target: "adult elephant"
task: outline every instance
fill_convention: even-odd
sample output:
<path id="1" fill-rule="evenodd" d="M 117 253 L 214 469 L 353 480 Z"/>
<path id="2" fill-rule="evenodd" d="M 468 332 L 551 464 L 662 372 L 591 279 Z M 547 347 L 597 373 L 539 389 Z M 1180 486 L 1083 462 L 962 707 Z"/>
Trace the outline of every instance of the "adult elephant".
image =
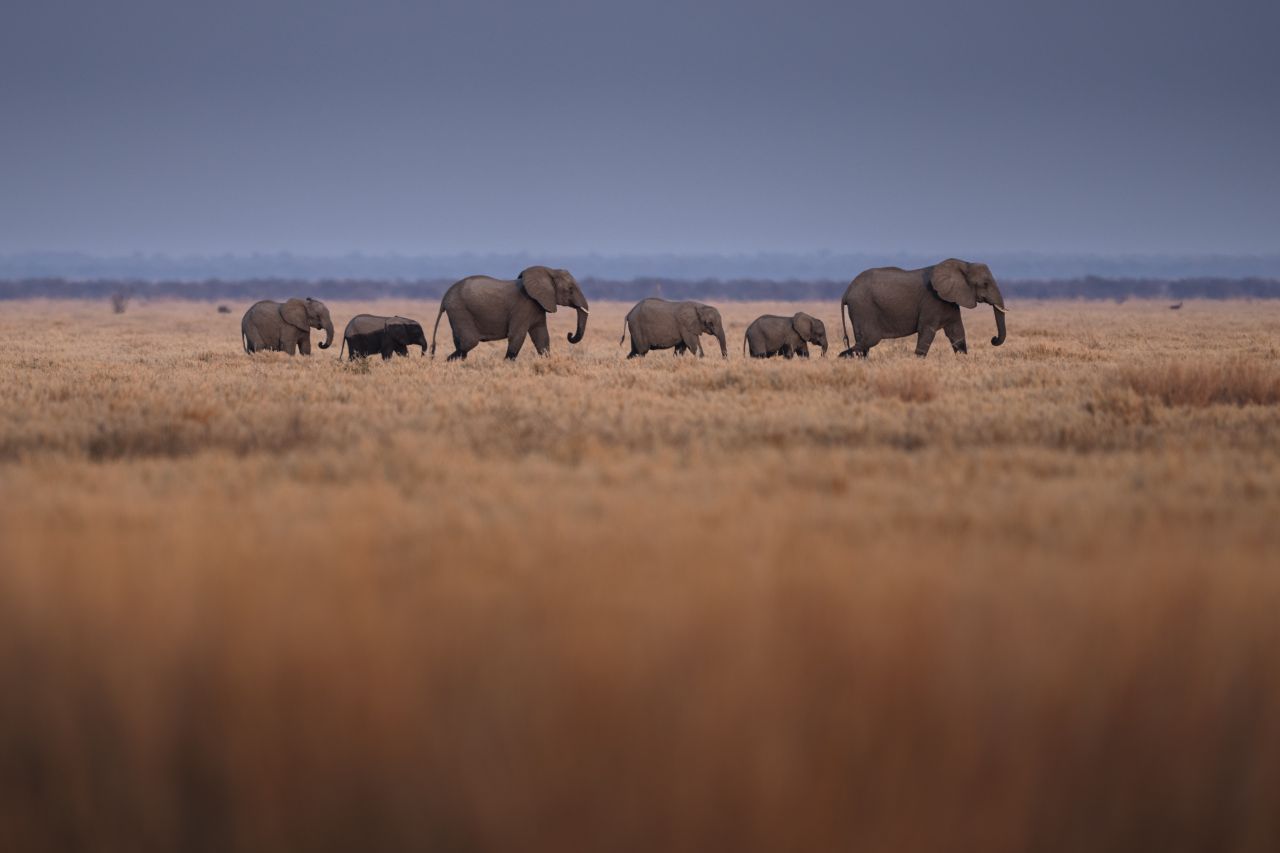
<path id="1" fill-rule="evenodd" d="M 790 317 L 771 315 L 765 315 L 758 318 L 749 325 L 744 336 L 744 353 L 749 346 L 751 357 L 762 358 L 780 355 L 788 359 L 797 356 L 807 358 L 809 354 L 807 344 L 811 343 L 821 347 L 823 356 L 827 354 L 828 346 L 825 324 L 804 312 L 799 312 Z"/>
<path id="2" fill-rule="evenodd" d="M 319 300 L 294 298 L 282 303 L 265 300 L 255 304 L 243 315 L 241 327 L 243 344 L 246 353 L 269 350 L 286 352 L 291 355 L 300 350 L 303 355 L 311 354 L 310 329 L 324 329 L 327 338 L 317 345 L 323 350 L 329 347 L 335 334 L 328 308 Z"/>
<path id="3" fill-rule="evenodd" d="M 463 359 L 481 342 L 507 339 L 506 359 L 513 360 L 518 356 L 527 334 L 540 355 L 549 355 L 550 345 L 546 316 L 562 305 L 577 309 L 576 331 L 566 336 L 571 345 L 579 343 L 584 335 L 589 311 L 587 301 L 575 279 L 567 270 L 534 266 L 526 269 L 514 281 L 500 280 L 485 276 L 472 276 L 456 282 L 444 294 L 433 332 L 431 350 L 433 357 L 440 318 L 445 312 L 449 316 L 455 348 L 447 360 Z"/>
<path id="4" fill-rule="evenodd" d="M 678 355 L 690 350 L 701 357 L 704 353 L 699 339 L 702 334 L 712 334 L 718 340 L 722 356 L 727 358 L 726 339 L 720 313 L 716 308 L 693 301 L 673 302 L 657 298 L 648 298 L 636 304 L 626 316 L 620 346 L 629 331 L 631 336 L 631 351 L 627 358 L 642 357 L 650 350 L 673 348 Z"/>
<path id="5" fill-rule="evenodd" d="M 419 345 L 424 356 L 428 347 L 423 328 L 417 321 L 398 316 L 391 317 L 363 314 L 351 318 L 344 331 L 343 343 L 340 347 L 339 360 L 342 356 L 342 347 L 346 348 L 351 360 L 377 354 L 387 361 L 393 354 L 407 357 L 409 345 Z"/>
<path id="6" fill-rule="evenodd" d="M 967 353 L 967 348 L 960 308 L 974 308 L 979 301 L 992 305 L 997 331 L 990 344 L 1000 346 L 1006 339 L 1004 300 L 988 266 L 950 258 L 930 267 L 913 270 L 890 267 L 870 269 L 858 274 L 842 296 L 841 317 L 846 349 L 840 357 L 865 357 L 870 349 L 882 340 L 917 335 L 916 355 L 926 357 L 936 332 L 943 329 L 956 353 Z M 849 347 L 848 329 L 844 325 L 846 309 L 853 327 L 855 344 Z"/>

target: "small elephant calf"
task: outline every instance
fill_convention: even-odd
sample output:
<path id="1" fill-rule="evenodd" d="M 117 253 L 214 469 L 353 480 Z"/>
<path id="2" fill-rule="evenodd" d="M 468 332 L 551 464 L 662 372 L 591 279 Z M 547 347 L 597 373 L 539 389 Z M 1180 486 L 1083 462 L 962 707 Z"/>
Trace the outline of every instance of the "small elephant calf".
<path id="1" fill-rule="evenodd" d="M 801 311 L 790 317 L 771 315 L 761 316 L 751 323 L 744 336 L 744 354 L 749 346 L 751 357 L 764 358 L 780 355 L 788 359 L 797 356 L 807 358 L 809 354 L 807 343 L 820 346 L 824 357 L 829 349 L 825 325 L 819 320 Z"/>
<path id="2" fill-rule="evenodd" d="M 657 298 L 647 298 L 636 304 L 626 316 L 619 346 L 624 342 L 629 331 L 632 348 L 628 358 L 644 357 L 649 350 L 672 349 L 678 356 L 690 351 L 700 357 L 704 354 L 699 338 L 703 334 L 714 335 L 719 345 L 722 356 L 727 358 L 726 338 L 720 313 L 715 307 L 692 301 L 673 302 Z"/>
<path id="3" fill-rule="evenodd" d="M 379 353 L 384 360 L 389 360 L 393 354 L 407 356 L 409 345 L 419 345 L 425 355 L 428 345 L 422 326 L 416 321 L 399 316 L 391 317 L 361 314 L 352 318 L 346 326 L 342 346 L 339 353 L 339 360 L 342 356 L 342 347 L 346 348 L 350 361 Z"/>

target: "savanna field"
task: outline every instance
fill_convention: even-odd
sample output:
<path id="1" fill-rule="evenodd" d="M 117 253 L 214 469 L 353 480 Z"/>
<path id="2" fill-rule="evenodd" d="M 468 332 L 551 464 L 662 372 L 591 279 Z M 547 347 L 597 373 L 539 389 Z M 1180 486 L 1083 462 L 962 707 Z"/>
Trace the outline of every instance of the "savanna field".
<path id="1" fill-rule="evenodd" d="M 928 360 L 915 359 L 912 339 L 881 343 L 866 362 L 842 360 L 837 304 L 722 303 L 731 357 L 677 358 L 666 351 L 628 362 L 617 340 L 628 305 L 593 302 L 585 343 L 571 348 L 572 311 L 551 315 L 553 356 L 503 362 L 503 344 L 484 344 L 464 363 L 450 363 L 446 318 L 437 356 L 339 363 L 337 344 L 308 358 L 241 352 L 239 303 L 225 316 L 204 302 L 144 302 L 117 316 L 102 302 L 0 302 L 0 850 L 976 850 L 1274 850 L 1280 847 L 1280 302 L 1010 303 L 1008 343 L 993 349 L 990 310 L 964 311 L 971 354 L 957 358 L 940 335 Z M 833 345 L 827 359 L 755 361 L 742 357 L 742 332 L 756 315 L 799 310 L 824 320 Z M 431 327 L 438 304 L 328 302 L 338 333 L 355 312 L 408 315 Z"/>

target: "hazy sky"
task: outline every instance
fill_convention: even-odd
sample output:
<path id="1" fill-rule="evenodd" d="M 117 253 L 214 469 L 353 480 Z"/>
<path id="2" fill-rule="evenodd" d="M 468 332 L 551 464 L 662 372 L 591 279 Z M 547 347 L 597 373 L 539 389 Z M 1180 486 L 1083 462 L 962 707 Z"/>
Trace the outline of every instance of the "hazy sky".
<path id="1" fill-rule="evenodd" d="M 1280 4 L 1274 0 L 886 2 L 529 2 L 334 2 L 330 0 L 79 2 L 7 0 L 0 24 L 0 252 L 55 249 L 95 252 L 562 252 L 912 250 L 972 256 L 980 251 L 1260 253 L 1280 249 Z"/>

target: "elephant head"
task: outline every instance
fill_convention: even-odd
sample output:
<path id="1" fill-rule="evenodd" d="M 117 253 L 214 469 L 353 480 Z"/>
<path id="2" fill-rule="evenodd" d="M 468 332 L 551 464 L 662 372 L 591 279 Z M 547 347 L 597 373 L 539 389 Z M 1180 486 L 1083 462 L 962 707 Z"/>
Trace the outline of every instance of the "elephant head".
<path id="1" fill-rule="evenodd" d="M 428 343 L 425 337 L 425 333 L 421 325 L 415 321 L 401 317 L 395 317 L 386 325 L 387 333 L 395 344 L 407 347 L 414 345 L 419 345 L 424 356 L 428 347 Z"/>
<path id="2" fill-rule="evenodd" d="M 520 275 L 518 281 L 527 294 L 537 302 L 547 313 L 554 313 L 560 304 L 577 310 L 577 324 L 575 332 L 568 335 L 567 340 L 573 344 L 579 343 L 584 336 L 589 310 L 587 300 L 571 273 L 563 269 L 554 269 L 543 266 L 536 266 L 525 269 Z"/>
<path id="3" fill-rule="evenodd" d="M 331 345 L 334 335 L 334 328 L 327 307 L 320 301 L 310 298 L 304 300 L 296 298 L 289 300 L 281 306 L 280 312 L 282 319 L 288 324 L 307 334 L 310 328 L 323 329 L 326 334 L 325 340 L 317 345 L 322 349 L 326 349 Z"/>
<path id="4" fill-rule="evenodd" d="M 991 339 L 992 346 L 999 346 L 1004 343 L 1006 335 L 1004 299 L 988 266 L 981 263 L 970 263 L 956 259 L 949 259 L 934 266 L 930 272 L 930 282 L 937 295 L 941 298 L 965 308 L 974 308 L 979 301 L 992 305 L 997 328 L 997 336 Z"/>
<path id="5" fill-rule="evenodd" d="M 726 339 L 720 313 L 715 307 L 699 304 L 696 309 L 697 316 L 701 332 L 714 335 L 718 341 L 723 357 L 727 358 L 727 350 Z"/>
<path id="6" fill-rule="evenodd" d="M 797 312 L 792 319 L 792 326 L 797 335 L 806 342 L 821 346 L 823 356 L 827 355 L 828 343 L 825 327 L 823 322 L 803 312 Z"/>

